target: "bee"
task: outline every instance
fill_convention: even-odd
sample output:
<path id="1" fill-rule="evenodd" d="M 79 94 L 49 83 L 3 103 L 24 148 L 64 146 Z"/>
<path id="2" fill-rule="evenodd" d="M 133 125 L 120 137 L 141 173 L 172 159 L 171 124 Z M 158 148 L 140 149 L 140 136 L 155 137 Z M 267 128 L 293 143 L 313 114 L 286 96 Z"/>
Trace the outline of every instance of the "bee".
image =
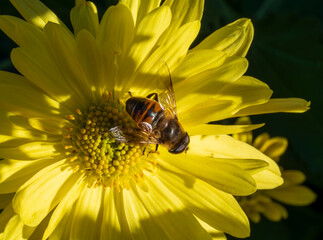
<path id="1" fill-rule="evenodd" d="M 109 130 L 116 140 L 122 142 L 145 143 L 149 144 L 151 143 L 156 144 L 156 152 L 159 144 L 166 147 L 170 153 L 177 154 L 187 151 L 190 140 L 188 133 L 184 129 L 178 120 L 173 86 L 171 78 L 169 73 L 168 78 L 162 79 L 163 85 L 161 93 L 152 93 L 145 97 L 132 97 L 130 92 L 130 97 L 126 102 L 126 111 L 137 124 L 138 129 L 122 129 L 118 126 Z"/>

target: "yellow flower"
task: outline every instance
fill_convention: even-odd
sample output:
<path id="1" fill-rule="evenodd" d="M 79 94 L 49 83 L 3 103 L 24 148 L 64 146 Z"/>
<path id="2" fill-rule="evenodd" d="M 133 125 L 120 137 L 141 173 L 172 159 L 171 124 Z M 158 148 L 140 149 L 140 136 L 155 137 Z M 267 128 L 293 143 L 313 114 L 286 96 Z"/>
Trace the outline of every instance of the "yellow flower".
<path id="1" fill-rule="evenodd" d="M 10 16 L 0 16 L 0 28 L 19 46 L 11 52 L 11 60 L 21 75 L 0 71 L 0 153 L 4 159 L 0 163 L 0 207 L 5 208 L 0 217 L 0 230 L 2 239 L 200 239 L 225 238 L 223 232 L 239 237 L 249 236 L 248 219 L 233 196 L 250 195 L 258 189 L 274 188 L 283 183 L 279 169 L 275 162 L 254 148 L 227 135 L 254 129 L 262 125 L 235 126 L 207 125 L 209 121 L 239 116 L 273 112 L 305 112 L 308 108 L 308 103 L 301 99 L 270 99 L 272 92 L 267 85 L 252 77 L 243 76 L 248 64 L 245 57 L 253 37 L 253 29 L 250 19 L 241 19 L 220 29 L 208 37 L 193 49 L 188 50 L 199 30 L 204 1 L 184 1 L 167 0 L 160 6 L 160 1 L 147 0 L 143 1 L 125 0 L 107 10 L 100 22 L 94 3 L 78 0 L 70 13 L 74 34 L 57 18 L 55 14 L 38 0 L 10 0 L 26 21 Z M 134 95 L 143 97 L 156 91 L 160 77 L 160 61 L 166 62 L 174 84 L 179 120 L 191 137 L 190 150 L 186 153 L 175 155 L 160 147 L 158 152 L 150 151 L 152 144 L 145 150 L 146 144 L 131 144 L 118 142 L 109 133 L 109 129 L 116 126 L 130 128 L 134 123 L 124 109 L 125 100 L 129 97 L 128 90 Z"/>
<path id="2" fill-rule="evenodd" d="M 279 221 L 283 218 L 286 219 L 288 215 L 286 208 L 281 204 L 279 202 L 289 205 L 298 206 L 304 206 L 313 203 L 316 199 L 316 195 L 312 190 L 305 186 L 301 185 L 307 177 L 301 171 L 295 170 L 284 170 L 280 167 L 284 181 L 283 184 L 274 189 L 264 190 L 260 190 L 250 196 L 241 197 L 237 197 L 239 203 L 249 218 L 251 220 L 256 223 L 260 221 L 262 214 L 270 220 L 273 221 Z M 288 143 L 287 139 L 282 137 L 276 137 L 270 138 L 268 133 L 261 134 L 254 139 L 251 132 L 247 132 L 232 135 L 237 139 L 246 142 L 258 149 L 266 155 L 277 162 L 279 161 L 281 156 L 286 150 Z M 251 124 L 250 117 L 244 117 L 237 120 L 237 124 Z"/>

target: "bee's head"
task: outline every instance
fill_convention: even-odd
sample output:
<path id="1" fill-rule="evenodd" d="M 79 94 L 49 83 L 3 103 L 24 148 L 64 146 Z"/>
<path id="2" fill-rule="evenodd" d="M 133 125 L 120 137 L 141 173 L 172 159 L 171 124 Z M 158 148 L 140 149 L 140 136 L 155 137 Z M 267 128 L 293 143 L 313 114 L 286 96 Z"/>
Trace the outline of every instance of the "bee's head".
<path id="1" fill-rule="evenodd" d="M 186 133 L 183 138 L 181 138 L 177 144 L 172 148 L 168 150 L 170 153 L 175 154 L 181 153 L 187 150 L 188 149 L 189 141 L 190 143 L 190 138 L 187 132 L 184 133 Z"/>
<path id="2" fill-rule="evenodd" d="M 167 147 L 169 152 L 175 154 L 180 153 L 186 150 L 190 141 L 190 140 L 189 136 L 180 123 L 177 119 L 167 119 L 165 118 L 161 125 L 161 140 L 162 140 L 165 147 Z"/>

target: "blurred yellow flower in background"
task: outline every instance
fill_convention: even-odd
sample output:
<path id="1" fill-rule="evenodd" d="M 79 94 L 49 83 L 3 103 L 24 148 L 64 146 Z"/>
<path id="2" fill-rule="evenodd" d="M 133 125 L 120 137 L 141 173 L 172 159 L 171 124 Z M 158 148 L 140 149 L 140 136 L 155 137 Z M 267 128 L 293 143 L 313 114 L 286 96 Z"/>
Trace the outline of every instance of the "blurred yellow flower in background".
<path id="1" fill-rule="evenodd" d="M 256 149 L 227 135 L 255 129 L 263 125 L 209 125 L 208 122 L 232 117 L 273 112 L 305 112 L 310 104 L 302 99 L 270 99 L 272 92 L 266 84 L 252 77 L 243 76 L 249 64 L 245 58 L 253 37 L 253 27 L 249 19 L 241 19 L 216 31 L 194 48 L 189 49 L 199 30 L 204 1 L 166 1 L 161 5 L 161 1 L 121 1 L 107 10 L 100 21 L 94 3 L 82 0 L 77 0 L 70 14 L 74 34 L 57 17 L 54 13 L 38 0 L 10 0 L 26 21 L 10 16 L 0 16 L 0 29 L 19 45 L 11 52 L 11 60 L 21 75 L 0 71 L 0 154 L 3 159 L 0 163 L 0 207 L 5 209 L 0 216 L 0 236 L 4 239 L 209 239 L 224 239 L 223 231 L 237 237 L 247 237 L 250 232 L 248 219 L 233 196 L 243 196 L 252 194 L 258 189 L 271 189 L 283 183 L 279 169 L 274 161 Z M 128 144 L 119 142 L 108 134 L 109 129 L 118 126 L 130 128 L 134 123 L 123 107 L 129 91 L 136 96 L 143 96 L 155 92 L 160 80 L 160 60 L 167 63 L 174 84 L 179 120 L 191 137 L 190 149 L 186 154 L 172 155 L 162 148 L 157 152 L 144 150 L 147 144 Z"/>
<path id="2" fill-rule="evenodd" d="M 261 220 L 261 214 L 272 221 L 279 221 L 288 217 L 288 213 L 285 207 L 281 203 L 294 206 L 305 206 L 313 203 L 316 199 L 316 194 L 309 188 L 301 184 L 305 182 L 306 178 L 305 174 L 297 170 L 285 170 L 280 166 L 284 183 L 275 189 L 264 190 L 260 190 L 250 196 L 237 197 L 239 203 L 247 215 L 249 219 L 256 223 Z M 243 141 L 253 146 L 278 163 L 281 157 L 287 149 L 288 142 L 286 138 L 280 137 L 270 137 L 268 133 L 262 133 L 254 139 L 251 131 L 243 133 L 234 134 L 233 137 L 241 141 Z M 236 124 L 252 124 L 249 117 L 238 118 Z"/>

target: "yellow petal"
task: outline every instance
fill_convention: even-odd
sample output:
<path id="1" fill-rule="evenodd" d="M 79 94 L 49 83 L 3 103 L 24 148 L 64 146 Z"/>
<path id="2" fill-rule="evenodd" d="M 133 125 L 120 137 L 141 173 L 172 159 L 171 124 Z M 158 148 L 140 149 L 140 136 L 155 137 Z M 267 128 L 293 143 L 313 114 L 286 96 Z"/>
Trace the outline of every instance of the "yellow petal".
<path id="1" fill-rule="evenodd" d="M 260 149 L 265 143 L 265 142 L 269 140 L 270 136 L 268 133 L 263 133 L 259 135 L 258 135 L 255 140 L 254 139 L 253 145 L 255 148 Z"/>
<path id="2" fill-rule="evenodd" d="M 54 100 L 49 97 L 40 91 L 36 88 L 31 86 L 26 86 L 22 87 L 14 84 L 0 84 L 0 105 L 9 111 L 16 114 L 21 115 L 28 117 L 46 117 L 50 116 L 54 117 L 60 114 L 59 108 L 59 104 Z"/>
<path id="3" fill-rule="evenodd" d="M 31 144 L 36 142 L 31 140 L 33 139 L 27 139 L 19 138 L 15 139 L 13 138 L 9 140 L 2 143 L 1 144 L 1 149 L 8 149 L 8 153 L 11 154 L 12 154 L 12 149 L 15 148 L 20 148 L 22 145 L 22 150 L 25 146 L 28 150 L 28 144 Z M 54 144 L 54 143 L 50 141 L 46 141 L 47 139 L 44 141 L 40 141 L 37 143 L 43 142 L 41 143 L 48 142 L 46 143 L 51 142 L 50 144 Z M 60 136 L 58 140 L 58 137 L 55 142 L 57 142 L 56 143 L 61 141 L 61 137 Z M 29 150 L 32 150 L 30 147 Z M 28 160 L 28 159 L 24 159 L 24 160 Z M 33 160 L 31 159 L 29 159 L 29 160 Z M 48 159 L 50 158 L 49 156 Z M 19 157 L 19 154 L 18 155 Z"/>
<path id="4" fill-rule="evenodd" d="M 129 228 L 127 224 L 124 210 L 123 205 L 123 192 L 118 192 L 114 189 L 106 188 L 104 192 L 104 200 L 103 217 L 102 221 L 101 228 L 100 240 L 111 239 L 119 240 L 128 239 L 130 235 Z"/>
<path id="5" fill-rule="evenodd" d="M 47 227 L 52 214 L 52 211 L 51 213 L 47 215 L 43 221 L 38 225 L 33 233 L 28 240 L 41 240 L 45 231 L 46 227 Z"/>
<path id="6" fill-rule="evenodd" d="M 152 218 L 157 224 L 161 226 L 167 235 L 171 239 L 183 239 L 194 240 L 198 239 L 202 240 L 207 239 L 211 239 L 210 235 L 203 229 L 191 212 L 187 210 L 184 204 L 173 194 L 172 194 L 154 175 L 146 180 L 149 187 L 149 191 L 148 193 L 135 186 L 131 186 L 133 190 L 145 206 L 148 212 L 150 213 Z"/>
<path id="7" fill-rule="evenodd" d="M 191 51 L 206 49 L 214 49 L 222 51 L 231 56 L 235 55 L 244 57 L 246 54 L 249 48 L 253 38 L 254 30 L 250 19 L 242 18 L 226 26 L 221 28 L 210 35 Z"/>
<path id="8" fill-rule="evenodd" d="M 124 191 L 123 199 L 124 201 L 124 210 L 131 234 L 133 237 L 133 239 L 143 240 L 146 239 L 148 240 L 153 239 L 169 239 L 159 225 L 154 222 L 149 213 L 141 202 L 137 197 L 132 190 Z"/>
<path id="9" fill-rule="evenodd" d="M 13 200 L 13 208 L 19 215 L 24 223 L 29 226 L 37 226 L 55 206 L 59 203 L 62 198 L 74 184 L 77 177 L 77 174 L 67 167 L 71 164 L 63 165 L 66 160 L 62 160 L 49 166 L 40 171 L 29 180 L 22 186 L 18 190 Z"/>
<path id="10" fill-rule="evenodd" d="M 253 211 L 249 212 L 248 213 L 248 217 L 251 221 L 255 223 L 259 223 L 261 219 L 261 215 L 257 212 L 251 212 Z"/>
<path id="11" fill-rule="evenodd" d="M 51 217 L 47 227 L 44 233 L 43 238 L 44 240 L 47 239 L 58 226 L 62 219 L 72 211 L 74 203 L 79 197 L 84 187 L 82 176 L 79 178 L 74 185 L 63 198 L 55 209 Z"/>
<path id="12" fill-rule="evenodd" d="M 212 227 L 200 219 L 197 218 L 202 227 L 207 230 L 207 232 L 211 235 L 212 239 L 213 240 L 225 240 L 227 239 L 225 234 L 222 232 Z"/>
<path id="13" fill-rule="evenodd" d="M 8 142 L 14 139 L 13 137 L 5 135 L 0 135 L 0 142 L 1 144 L 4 143 Z"/>
<path id="14" fill-rule="evenodd" d="M 177 104 L 180 111 L 184 111 L 189 107 L 185 107 L 187 104 L 187 98 L 192 94 L 196 96 L 196 101 L 192 103 L 196 105 L 206 100 L 211 101 L 210 99 L 219 97 L 216 95 L 226 86 L 235 83 L 245 72 L 247 70 L 248 64 L 247 60 L 243 58 L 237 57 L 219 67 L 220 68 L 211 69 L 195 75 L 182 81 L 179 83 L 174 85 L 176 92 Z M 233 99 L 228 99 L 231 101 Z"/>
<path id="15" fill-rule="evenodd" d="M 58 135 L 62 135 L 63 131 L 63 127 L 69 127 L 73 126 L 71 123 L 66 120 L 62 118 L 29 118 L 29 120 L 28 121 L 31 126 L 36 129 L 47 133 Z"/>
<path id="16" fill-rule="evenodd" d="M 278 203 L 274 202 L 275 205 L 278 210 L 279 212 L 280 210 L 281 218 L 286 219 L 287 219 L 288 215 L 288 213 L 285 207 L 282 205 Z"/>
<path id="17" fill-rule="evenodd" d="M 73 219 L 70 238 L 73 239 L 98 239 L 99 233 L 99 229 L 100 225 L 99 218 L 101 206 L 102 198 L 101 200 L 102 194 L 102 185 L 97 187 L 85 187 L 83 190 L 77 203 Z"/>
<path id="18" fill-rule="evenodd" d="M 11 59 L 16 69 L 22 74 L 31 82 L 42 89 L 54 100 L 60 102 L 67 102 L 71 109 L 74 109 L 80 105 L 78 101 L 80 101 L 75 94 L 71 87 L 67 84 L 63 75 L 61 71 L 53 60 L 49 53 L 47 48 L 43 51 L 35 51 L 31 48 L 17 48 L 12 50 L 11 55 Z M 62 104 L 62 111 L 66 110 Z"/>
<path id="19" fill-rule="evenodd" d="M 186 98 L 187 102 L 187 107 L 192 107 L 185 111 L 181 110 L 178 114 L 180 122 L 187 128 L 193 127 L 197 125 L 209 123 L 211 121 L 219 120 L 227 118 L 231 115 L 234 107 L 231 101 L 227 100 L 211 101 L 202 102 L 197 105 L 195 105 L 199 96 L 192 94 Z M 180 101 L 182 102 L 180 106 L 184 106 L 184 101 Z M 177 108 L 180 110 L 182 107 Z"/>
<path id="20" fill-rule="evenodd" d="M 145 62 L 141 65 L 136 73 L 135 72 L 133 83 L 132 81 L 128 81 L 123 91 L 130 90 L 128 89 L 134 87 L 148 91 L 144 95 L 151 93 L 151 89 L 155 89 L 159 87 L 159 83 L 162 77 L 169 77 L 169 72 L 181 62 L 183 57 L 185 56 L 189 47 L 196 36 L 200 27 L 200 23 L 196 21 L 184 25 L 174 33 L 171 39 L 170 39 L 164 44 L 158 47 Z"/>
<path id="21" fill-rule="evenodd" d="M 151 55 L 139 68 L 134 75 L 132 80 L 127 82 L 127 84 L 123 89 L 123 92 L 130 88 L 130 91 L 138 95 L 146 95 L 151 93 L 151 89 L 159 89 L 162 87 L 164 87 L 161 79 L 168 78 L 170 77 L 169 72 L 174 67 L 181 62 L 182 58 L 185 56 L 190 45 L 197 33 L 199 28 L 199 22 L 196 21 L 183 26 L 174 33 L 172 38 L 167 42 L 156 49 Z"/>
<path id="22" fill-rule="evenodd" d="M 312 190 L 305 186 L 290 186 L 290 187 L 274 189 L 266 191 L 266 195 L 267 194 L 273 198 L 283 203 L 296 206 L 303 206 L 308 205 L 312 203 L 316 200 L 317 196 Z"/>
<path id="23" fill-rule="evenodd" d="M 115 85 L 118 71 L 118 64 L 117 60 L 119 56 L 115 49 L 112 46 L 109 42 L 106 42 L 103 46 L 103 52 L 102 50 L 103 57 L 104 77 L 105 75 L 104 80 L 105 80 L 102 85 L 107 88 L 105 89 L 108 91 L 113 92 L 114 90 Z"/>
<path id="24" fill-rule="evenodd" d="M 96 90 L 91 94 L 93 94 L 92 99 L 93 102 L 100 101 L 105 90 L 107 89 L 111 91 L 114 87 L 110 85 L 114 84 L 106 75 L 106 71 L 111 71 L 111 66 L 105 65 L 103 56 L 102 51 L 99 47 L 97 42 L 90 32 L 86 30 L 81 30 L 78 34 L 76 38 L 76 43 L 77 47 L 76 54 L 80 66 L 84 72 L 87 81 L 84 86 Z"/>
<path id="25" fill-rule="evenodd" d="M 191 137 L 190 148 L 189 152 L 193 154 L 198 154 L 202 156 L 212 156 L 215 158 L 223 158 L 246 159 L 257 159 L 266 161 L 270 165 L 263 171 L 259 172 L 252 175 L 257 184 L 257 189 L 265 189 L 277 187 L 283 183 L 278 165 L 272 160 L 258 150 L 246 143 L 236 140 L 230 136 L 222 135 L 215 136 L 211 136 L 203 137 L 195 136 Z M 235 151 L 234 149 L 239 149 L 239 151 Z"/>
<path id="26" fill-rule="evenodd" d="M 250 19 L 240 19 L 241 21 L 241 23 L 239 23 L 239 20 L 235 21 L 242 25 L 245 29 L 244 28 L 244 33 L 243 38 L 239 41 L 241 41 L 241 44 L 238 49 L 235 48 L 231 49 L 230 54 L 234 54 L 232 52 L 233 49 L 235 50 L 234 55 L 236 56 L 240 56 L 245 57 L 251 45 L 254 35 L 254 28 L 252 23 Z M 225 52 L 229 51 L 228 50 L 228 48 L 227 48 Z"/>
<path id="27" fill-rule="evenodd" d="M 54 59 L 56 64 L 64 75 L 66 82 L 68 82 L 64 84 L 70 85 L 71 91 L 75 92 L 76 96 L 80 99 L 79 106 L 82 105 L 86 108 L 88 103 L 92 99 L 91 84 L 91 79 L 87 79 L 83 69 L 79 62 L 77 58 L 77 47 L 76 42 L 72 34 L 60 25 L 52 23 L 48 23 L 44 29 L 44 32 L 47 38 L 50 50 Z"/>
<path id="28" fill-rule="evenodd" d="M 145 64 L 144 67 L 153 68 L 149 66 L 160 61 L 161 58 L 164 62 L 165 61 L 171 71 L 183 60 L 187 53 L 188 49 L 196 37 L 199 31 L 200 27 L 200 21 L 195 21 L 186 24 L 179 28 L 177 31 L 173 32 L 172 37 L 169 38 L 168 41 L 158 47 L 151 55 Z M 145 68 L 143 72 L 152 73 L 157 73 L 152 71 L 145 71 Z"/>
<path id="29" fill-rule="evenodd" d="M 0 109 L 0 123 L 1 127 L 0 134 L 0 139 L 1 145 L 3 145 L 5 141 L 6 143 L 14 141 L 13 139 L 18 140 L 18 139 L 22 140 L 22 137 L 26 142 L 37 141 L 58 141 L 59 139 L 58 138 L 53 136 L 53 135 L 46 134 L 37 130 L 32 128 L 28 123 L 27 119 L 21 116 L 14 115 L 10 113 L 6 112 L 2 109 Z"/>
<path id="30" fill-rule="evenodd" d="M 135 23 L 138 25 L 143 18 L 150 12 L 156 8 L 159 7 L 161 0 L 122 0 L 118 1 L 128 6 L 132 13 L 133 18 Z"/>
<path id="31" fill-rule="evenodd" d="M 216 158 L 216 161 L 232 164 L 237 166 L 240 168 L 241 168 L 250 174 L 253 175 L 266 169 L 269 165 L 266 161 L 262 160 L 254 159 L 242 159 L 224 158 Z"/>
<path id="32" fill-rule="evenodd" d="M 284 184 L 281 186 L 279 187 L 286 187 L 296 185 L 303 183 L 306 179 L 306 178 L 305 174 L 300 171 L 296 170 L 285 170 L 282 172 L 282 176 L 284 179 Z"/>
<path id="33" fill-rule="evenodd" d="M 10 0 L 10 1 L 14 6 L 26 20 L 30 22 L 36 26 L 40 28 L 43 28 L 46 24 L 48 22 L 52 22 L 60 24 L 65 26 L 54 13 L 41 2 L 42 1 L 36 0 Z"/>
<path id="34" fill-rule="evenodd" d="M 213 98 L 215 99 L 224 100 L 224 99 L 233 101 L 237 106 L 237 110 L 251 105 L 261 104 L 268 101 L 272 93 L 268 85 L 252 77 L 247 76 L 243 76 L 230 84 L 228 84 L 216 94 L 218 95 Z"/>
<path id="35" fill-rule="evenodd" d="M 75 202 L 70 208 L 66 208 L 64 213 L 62 217 L 59 221 L 58 224 L 54 230 L 50 235 L 50 239 L 53 240 L 70 239 L 70 235 L 71 227 L 75 210 L 76 204 Z M 49 238 L 45 238 L 45 234 L 49 233 L 45 230 L 45 233 L 43 234 L 42 240 L 46 240 Z M 34 240 L 38 240 L 40 239 L 36 239 Z"/>
<path id="36" fill-rule="evenodd" d="M 141 22 L 137 29 L 135 34 L 135 38 L 129 50 L 129 55 L 137 64 L 142 62 L 142 61 L 149 53 L 152 49 L 156 42 L 160 36 L 169 25 L 171 20 L 171 12 L 169 8 L 164 6 L 156 9 L 147 15 L 145 17 Z"/>
<path id="37" fill-rule="evenodd" d="M 32 25 L 21 20 L 20 19 L 8 16 L 2 16 L 0 19 L 0 26 L 10 38 L 17 42 L 18 45 L 26 47 L 18 50 L 14 49 L 11 55 L 13 63 L 17 69 L 19 71 L 32 81 L 49 93 L 53 97 L 66 99 L 66 95 L 68 96 L 72 89 L 67 89 L 70 91 L 63 91 L 66 87 L 66 82 L 60 70 L 53 61 L 51 54 L 50 55 L 44 34 L 38 29 Z M 46 68 L 46 71 L 42 70 Z M 49 79 L 53 81 L 48 81 Z"/>
<path id="38" fill-rule="evenodd" d="M 18 45 L 21 46 L 26 46 L 31 47 L 35 45 L 39 45 L 40 42 L 44 40 L 44 37 L 42 33 L 38 28 L 33 25 L 18 18 L 11 16 L 0 16 L 0 29 Z"/>
<path id="39" fill-rule="evenodd" d="M 251 176 L 247 172 L 233 164 L 217 161 L 216 159 L 204 156 L 190 154 L 190 150 L 187 154 L 174 155 L 169 153 L 164 149 L 160 151 L 164 159 L 159 159 L 160 164 L 167 167 L 164 163 L 165 162 L 174 166 L 185 172 L 190 174 L 205 181 L 213 186 L 218 189 L 231 194 L 240 196 L 245 195 L 249 195 L 256 191 L 256 184 Z M 190 147 L 195 148 L 194 144 Z"/>
<path id="40" fill-rule="evenodd" d="M 189 0 L 183 0 L 179 1 L 175 0 L 166 0 L 163 5 L 164 6 L 169 6 L 171 10 L 173 16 L 171 25 L 169 27 L 160 41 L 160 43 L 165 42 L 167 42 L 171 37 L 173 33 L 174 32 L 182 26 L 188 23 L 196 21 L 200 21 L 202 17 L 204 6 L 204 1 L 202 0 L 191 1 Z"/>
<path id="41" fill-rule="evenodd" d="M 122 61 L 119 71 L 120 77 L 119 75 L 116 90 L 117 92 L 121 90 L 122 86 L 129 82 L 132 76 L 135 72 L 138 67 L 144 59 L 146 59 L 159 38 L 164 31 L 169 25 L 171 20 L 171 12 L 168 6 L 164 6 L 166 7 L 161 7 L 154 10 L 147 15 L 145 17 L 139 25 L 135 34 L 135 37 L 132 43 L 129 47 L 129 49 Z"/>
<path id="42" fill-rule="evenodd" d="M 241 141 L 245 142 L 251 145 L 252 143 L 252 134 L 249 130 L 249 132 L 243 132 L 235 134 L 233 134 L 233 137 L 238 140 Z"/>
<path id="43" fill-rule="evenodd" d="M 172 71 L 172 78 L 174 82 L 180 81 L 180 80 L 188 78 L 207 70 L 210 69 L 218 67 L 222 65 L 226 57 L 226 56 L 223 52 L 214 50 L 203 49 L 203 50 L 191 52 L 186 55 L 181 63 L 177 68 Z"/>
<path id="44" fill-rule="evenodd" d="M 194 125 L 200 123 L 205 123 L 226 118 L 232 115 L 236 112 L 237 104 L 239 107 L 240 101 L 235 104 L 233 102 L 237 96 L 233 97 L 224 95 L 227 93 L 220 93 L 228 86 L 242 85 L 239 83 L 235 83 L 244 73 L 247 69 L 248 63 L 244 58 L 236 58 L 218 68 L 209 70 L 196 75 L 183 81 L 178 84 L 175 84 L 176 97 L 177 99 L 178 113 L 181 117 L 181 121 L 185 121 L 190 125 Z M 199 122 L 195 122 L 196 119 Z"/>
<path id="45" fill-rule="evenodd" d="M 125 5 L 120 3 L 116 6 L 111 6 L 105 13 L 103 17 L 98 30 L 97 39 L 101 45 L 107 42 L 112 45 L 112 46 L 120 55 L 125 53 L 129 45 L 132 41 L 134 37 L 135 30 L 134 25 L 134 21 L 130 9 Z"/>
<path id="46" fill-rule="evenodd" d="M 247 117 L 241 117 L 236 120 L 235 124 L 239 125 L 241 124 L 248 125 L 252 124 L 250 117 L 246 116 Z"/>
<path id="47" fill-rule="evenodd" d="M 195 1 L 185 0 L 181 1 L 171 0 L 166 0 L 163 5 L 168 5 L 171 9 L 174 14 L 174 20 L 173 24 L 179 26 L 178 28 L 183 25 L 187 23 L 192 22 L 196 20 L 201 20 L 202 18 L 204 6 L 204 1 L 200 0 Z"/>
<path id="48" fill-rule="evenodd" d="M 245 132 L 253 130 L 261 127 L 265 125 L 263 124 L 243 125 L 227 125 L 207 124 L 200 124 L 202 125 L 198 125 L 192 126 L 186 129 L 191 136 L 196 135 L 209 135 L 230 134 L 235 134 L 240 135 L 244 133 Z"/>
<path id="49" fill-rule="evenodd" d="M 269 220 L 274 221 L 280 221 L 282 217 L 282 216 L 281 208 L 277 206 L 281 206 L 280 205 L 274 202 L 270 202 L 268 203 L 263 203 L 264 211 L 262 212 L 266 218 L 267 217 Z"/>
<path id="50" fill-rule="evenodd" d="M 221 231 L 223 231 L 237 237 L 244 237 L 249 236 L 250 232 L 248 219 L 247 218 L 237 202 L 231 195 L 218 190 L 210 185 L 201 180 L 188 175 L 176 174 L 170 171 L 166 171 L 165 169 L 160 169 L 162 170 L 158 173 L 158 177 L 163 184 L 178 197 L 193 214 L 211 226 Z M 193 184 L 189 187 L 183 183 L 191 183 Z"/>
<path id="51" fill-rule="evenodd" d="M 96 36 L 96 33 L 99 26 L 99 21 L 97 9 L 95 5 L 92 2 L 83 0 L 76 0 L 75 6 L 72 9 L 70 14 L 71 22 L 73 26 L 74 32 L 75 35 L 83 29 L 85 29 L 89 31 L 94 36 Z"/>
<path id="52" fill-rule="evenodd" d="M 265 142 L 259 150 L 263 152 L 264 154 L 273 159 L 279 158 L 282 154 L 286 151 L 288 143 L 287 139 L 282 137 L 273 137 L 275 138 L 271 138 Z"/>
<path id="53" fill-rule="evenodd" d="M 137 24 L 138 20 L 137 22 L 137 15 L 140 8 L 140 6 L 141 0 L 120 0 L 119 3 L 121 3 L 127 6 L 131 11 L 133 19 L 135 24 Z M 155 2 L 153 1 L 148 1 L 151 2 Z"/>
<path id="54" fill-rule="evenodd" d="M 194 107 L 180 115 L 188 124 L 206 123 L 212 121 L 221 120 L 232 116 L 240 109 L 250 105 L 260 104 L 267 101 L 271 97 L 272 92 L 267 85 L 260 81 L 251 77 L 246 77 L 244 76 L 228 84 L 221 83 L 213 85 L 217 86 L 214 89 L 211 85 L 211 83 L 204 86 L 202 94 L 197 94 L 195 102 L 203 100 L 205 102 L 200 102 Z M 185 95 L 182 94 L 178 102 L 178 109 L 185 108 L 185 103 L 187 106 L 187 101 L 185 101 Z M 229 106 L 223 107 L 217 110 L 216 107 L 224 102 Z M 190 123 L 189 118 L 200 121 Z M 219 85 L 225 85 L 219 89 Z M 205 110 L 202 112 L 198 111 L 200 110 Z M 182 91 L 180 87 L 180 93 Z M 215 110 L 211 109 L 215 107 Z"/>
<path id="55" fill-rule="evenodd" d="M 9 204 L 0 214 L 0 235 L 1 233 L 3 238 L 3 233 L 8 222 L 12 217 L 16 215 L 16 214 L 13 209 L 12 206 L 12 204 Z"/>
<path id="56" fill-rule="evenodd" d="M 38 171 L 49 164 L 47 160 L 33 161 L 20 161 L 8 159 L 0 160 L 0 193 L 2 194 L 7 193 L 16 192 L 21 185 L 23 184 L 30 178 Z"/>
<path id="57" fill-rule="evenodd" d="M 7 204 L 11 204 L 11 201 L 14 196 L 15 193 L 10 193 L 6 194 L 0 194 L 0 209 L 4 209 L 9 205 Z"/>
<path id="58" fill-rule="evenodd" d="M 14 215 L 9 221 L 6 226 L 4 233 L 4 239 L 9 240 L 25 240 L 29 239 L 29 238 L 35 229 L 35 227 L 30 227 L 25 225 L 20 218 L 19 215 Z"/>
<path id="59" fill-rule="evenodd" d="M 234 138 L 241 141 L 245 142 L 251 145 L 252 145 L 253 137 L 251 130 L 246 130 L 246 131 L 239 133 L 233 134 L 233 138 Z M 241 124 L 250 125 L 251 123 L 251 121 L 249 117 L 240 117 L 242 118 L 238 118 L 235 123 L 237 125 Z"/>
<path id="60" fill-rule="evenodd" d="M 56 156 L 59 156 L 64 151 L 61 142 L 51 143 L 53 142 L 32 142 L 30 143 L 23 144 L 16 147 L 5 147 L 1 146 L 0 148 L 1 156 L 5 158 L 7 158 L 19 160 L 35 160 L 45 158 L 52 158 Z"/>
<path id="61" fill-rule="evenodd" d="M 240 116 L 253 115 L 269 113 L 285 112 L 292 113 L 302 113 L 308 110 L 310 105 L 310 103 L 303 99 L 297 98 L 287 98 L 283 99 L 271 99 L 267 102 L 259 105 L 251 106 L 245 108 L 241 110 L 234 115 L 234 117 Z"/>

